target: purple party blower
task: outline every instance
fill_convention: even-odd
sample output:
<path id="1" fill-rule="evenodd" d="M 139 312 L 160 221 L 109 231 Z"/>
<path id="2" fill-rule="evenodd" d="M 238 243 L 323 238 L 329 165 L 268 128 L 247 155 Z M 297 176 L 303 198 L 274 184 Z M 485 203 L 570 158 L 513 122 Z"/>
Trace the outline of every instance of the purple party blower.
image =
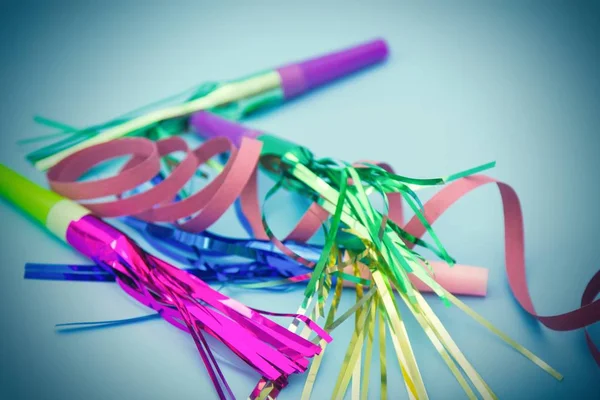
<path id="1" fill-rule="evenodd" d="M 277 68 L 277 72 L 281 75 L 282 87 L 286 99 L 294 97 L 314 88 L 325 84 L 369 66 L 382 61 L 388 56 L 388 48 L 386 42 L 380 38 L 357 46 L 325 55 L 301 62 L 293 63 L 283 67 Z"/>
<path id="2" fill-rule="evenodd" d="M 28 155 L 28 159 L 35 164 L 36 168 L 44 171 L 50 168 L 71 154 L 88 147 L 129 135 L 135 131 L 142 131 L 148 127 L 163 120 L 186 116 L 199 111 L 210 111 L 235 120 L 241 119 L 247 114 L 260 108 L 272 106 L 295 97 L 305 92 L 384 60 L 389 52 L 384 40 L 378 39 L 363 44 L 304 61 L 293 63 L 282 67 L 269 69 L 257 74 L 253 74 L 240 79 L 202 86 L 197 93 L 184 103 L 159 109 L 129 119 L 125 119 L 116 124 L 100 125 L 104 128 L 92 128 L 93 135 L 74 135 Z"/>
<path id="3" fill-rule="evenodd" d="M 353 47 L 304 61 L 290 64 L 275 70 L 281 77 L 281 88 L 285 99 L 289 99 L 312 89 L 348 75 L 361 69 L 384 60 L 388 54 L 388 48 L 386 43 L 382 38 Z M 284 140 L 246 127 L 240 124 L 235 123 L 207 111 L 200 111 L 190 116 L 189 125 L 204 138 L 226 137 L 239 146 L 242 137 L 258 138 L 264 142 L 263 153 L 271 154 L 275 153 L 281 155 L 281 148 L 289 149 L 292 144 L 285 144 Z"/>
<path id="4" fill-rule="evenodd" d="M 264 134 L 262 131 L 255 130 L 238 123 L 234 122 L 212 113 L 205 111 L 201 111 L 192 115 L 189 120 L 190 127 L 203 138 L 226 137 L 239 147 L 240 144 L 243 137 L 256 138 Z"/>

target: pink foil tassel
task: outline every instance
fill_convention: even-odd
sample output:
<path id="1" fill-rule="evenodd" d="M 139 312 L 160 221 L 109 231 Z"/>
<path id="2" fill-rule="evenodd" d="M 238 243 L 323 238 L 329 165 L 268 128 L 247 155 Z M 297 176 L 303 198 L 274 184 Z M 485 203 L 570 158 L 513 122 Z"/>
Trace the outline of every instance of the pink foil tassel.
<path id="1" fill-rule="evenodd" d="M 203 336 L 205 332 L 219 340 L 266 379 L 276 381 L 285 386 L 289 374 L 306 372 L 310 358 L 320 353 L 322 347 L 293 333 L 261 314 L 293 317 L 303 321 L 321 338 L 329 342 L 331 338 L 327 333 L 306 317 L 301 315 L 268 313 L 250 308 L 218 292 L 196 277 L 165 262 L 145 252 L 129 237 L 94 216 L 89 215 L 70 223 L 66 237 L 67 241 L 76 249 L 116 275 L 118 284 L 131 296 L 143 304 L 157 311 L 166 321 L 192 335 L 220 398 L 225 399 L 234 397 Z"/>

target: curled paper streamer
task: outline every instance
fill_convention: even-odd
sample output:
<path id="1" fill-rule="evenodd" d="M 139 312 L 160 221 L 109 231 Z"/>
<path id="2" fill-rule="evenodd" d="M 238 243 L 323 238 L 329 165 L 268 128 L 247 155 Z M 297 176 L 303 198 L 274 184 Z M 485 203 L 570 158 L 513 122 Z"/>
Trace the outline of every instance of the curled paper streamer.
<path id="1" fill-rule="evenodd" d="M 194 340 L 219 397 L 225 399 L 234 397 L 206 342 L 204 334 L 208 334 L 219 340 L 261 375 L 284 385 L 289 375 L 305 371 L 309 364 L 308 359 L 320 353 L 320 347 L 268 319 L 263 315 L 286 316 L 306 323 L 307 328 L 316 333 L 319 340 L 331 341 L 330 336 L 309 319 L 300 315 L 271 313 L 250 308 L 218 292 L 196 277 L 169 264 L 145 252 L 132 240 L 124 234 L 91 214 L 88 210 L 54 193 L 41 188 L 4 166 L 0 164 L 0 195 L 24 211 L 59 237 L 107 271 L 115 275 L 117 282 L 125 292 L 141 303 L 157 311 L 166 321 L 190 334 Z"/>
<path id="2" fill-rule="evenodd" d="M 88 208 L 98 215 L 105 217 L 132 216 L 146 221 L 157 222 L 173 222 L 183 230 L 195 232 L 201 232 L 214 223 L 238 197 L 250 178 L 260 155 L 260 143 L 253 140 L 246 140 L 238 150 L 226 138 L 219 138 L 206 142 L 192 152 L 182 138 L 172 137 L 155 143 L 145 138 L 126 138 L 100 144 L 91 148 L 87 148 L 64 159 L 48 172 L 48 178 L 51 188 L 58 193 L 73 200 L 88 200 L 111 196 L 118 196 L 149 181 L 160 172 L 160 157 L 175 151 L 184 151 L 186 155 L 183 161 L 164 180 L 147 191 L 124 198 L 104 202 L 86 203 Z M 222 172 L 202 190 L 176 203 L 170 203 L 194 174 L 197 168 L 207 160 L 217 155 L 229 151 L 230 157 Z M 75 182 L 80 176 L 99 162 L 123 155 L 133 155 L 120 174 L 109 178 L 88 182 Z M 177 222 L 183 218 L 188 218 L 183 222 Z"/>
<path id="3" fill-rule="evenodd" d="M 513 294 L 523 309 L 551 330 L 566 331 L 584 328 L 600 321 L 600 299 L 595 299 L 600 292 L 600 270 L 594 275 L 587 285 L 582 296 L 581 307 L 566 313 L 550 316 L 539 315 L 536 311 L 529 293 L 525 271 L 523 216 L 518 196 L 512 187 L 507 184 L 483 175 L 478 175 L 461 179 L 445 187 L 424 205 L 424 214 L 429 222 L 433 224 L 440 216 L 458 200 L 475 189 L 490 184 L 494 184 L 498 187 L 501 197 L 504 213 L 505 245 L 505 264 L 508 281 Z M 425 230 L 418 220 L 413 218 L 406 227 L 407 231 L 416 236 L 424 235 Z M 600 352 L 591 339 L 590 335 L 585 331 L 586 340 L 591 353 L 600 367 Z"/>
<path id="4" fill-rule="evenodd" d="M 240 197 L 245 217 L 252 226 L 255 234 L 262 240 L 269 240 L 263 229 L 258 204 L 256 182 L 256 167 L 259 160 L 261 143 L 247 138 L 243 139 L 238 150 L 227 137 L 218 137 L 211 139 L 192 151 L 183 139 L 176 136 L 156 142 L 141 138 L 125 138 L 93 146 L 75 153 L 60 162 L 48 172 L 50 187 L 58 193 L 73 200 L 79 200 L 97 215 L 104 217 L 134 216 L 148 222 L 171 222 L 184 231 L 189 231 L 198 234 L 194 237 L 183 232 L 175 234 L 183 241 L 201 242 L 205 236 L 200 233 L 211 225 Z M 476 267 L 463 266 L 450 270 L 439 264 L 434 264 L 434 273 L 439 272 L 438 282 L 445 284 L 452 293 L 479 296 L 485 295 L 487 287 L 487 270 Z M 215 156 L 230 151 L 228 160 L 220 174 L 201 190 L 180 201 L 171 202 L 192 177 L 198 166 Z M 305 242 L 319 229 L 327 213 L 315 204 L 307 212 L 286 240 Z M 144 192 L 123 198 L 122 194 L 133 190 L 153 179 L 160 171 L 160 157 L 175 151 L 184 151 L 185 157 L 166 178 Z M 108 178 L 82 182 L 76 180 L 97 164 L 116 157 L 130 154 L 131 158 L 117 175 Z M 411 277 L 421 290 L 432 291 L 430 287 L 415 277 Z M 401 207 L 400 199 L 392 195 L 394 212 Z M 152 226 L 156 236 L 157 231 L 175 233 L 168 228 Z M 107 197 L 111 200 L 86 203 L 88 201 Z M 164 247 L 157 241 L 151 241 L 152 245 Z M 312 259 L 318 258 L 313 248 Z M 164 234 L 161 241 L 167 238 Z M 200 251 L 207 249 L 195 248 Z"/>

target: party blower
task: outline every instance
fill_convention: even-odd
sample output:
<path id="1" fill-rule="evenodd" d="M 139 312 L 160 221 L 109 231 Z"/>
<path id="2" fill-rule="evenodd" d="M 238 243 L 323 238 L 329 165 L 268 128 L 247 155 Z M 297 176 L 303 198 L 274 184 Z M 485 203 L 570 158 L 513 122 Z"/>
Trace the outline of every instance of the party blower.
<path id="1" fill-rule="evenodd" d="M 310 320 L 302 316 L 291 314 L 278 314 L 252 309 L 216 291 L 196 277 L 144 252 L 136 243 L 124 234 L 94 216 L 84 207 L 36 185 L 0 163 L 0 196 L 18 207 L 37 222 L 45 226 L 49 231 L 106 270 L 115 275 L 118 283 L 124 291 L 139 302 L 159 312 L 166 321 L 190 334 L 193 338 L 220 399 L 235 399 L 205 339 L 205 332 L 221 342 L 264 377 L 284 385 L 288 375 L 305 371 L 309 364 L 309 359 L 320 353 L 321 347 L 287 330 L 263 315 L 285 316 L 304 321 L 308 329 L 316 333 L 318 340 L 331 341 L 330 336 Z"/>
<path id="2" fill-rule="evenodd" d="M 304 61 L 269 70 L 236 80 L 217 83 L 207 83 L 193 89 L 191 95 L 187 92 L 181 95 L 188 96 L 182 104 L 166 107 L 147 113 L 142 112 L 157 104 L 140 109 L 102 125 L 92 127 L 81 130 L 74 130 L 67 127 L 61 133 L 72 135 L 66 139 L 29 154 L 28 158 L 38 169 L 43 171 L 48 169 L 67 156 L 86 147 L 128 135 L 143 132 L 159 125 L 161 121 L 183 117 L 200 110 L 209 110 L 235 120 L 257 109 L 277 104 L 364 68 L 382 61 L 387 57 L 388 51 L 386 43 L 379 39 L 350 48 Z M 58 126 L 48 121 L 41 121 L 50 125 Z"/>
<path id="3" fill-rule="evenodd" d="M 243 138 L 252 138 L 262 142 L 261 163 L 263 170 L 277 180 L 281 179 L 282 169 L 282 160 L 288 152 L 300 151 L 307 155 L 306 151 L 290 141 L 228 120 L 209 112 L 197 112 L 190 117 L 189 123 L 192 128 L 203 137 L 209 139 L 220 137 L 225 137 L 239 147 Z M 428 261 L 436 281 L 450 293 L 477 296 L 485 296 L 487 287 L 487 270 L 480 267 L 461 265 L 453 265 L 451 269 L 446 262 Z M 241 217 L 249 226 L 252 235 L 261 239 L 269 239 L 259 215 L 259 207 L 255 196 L 249 195 L 257 191 L 255 187 L 247 191 L 242 192 L 240 199 L 241 209 Z M 386 193 L 389 204 L 389 212 L 388 217 L 395 223 L 401 227 L 403 218 L 399 193 Z M 327 217 L 329 212 L 321 207 L 328 205 L 322 202 L 321 206 L 313 205 L 310 212 L 319 216 L 314 219 L 314 225 L 305 230 L 313 233 Z M 314 195 L 307 191 L 305 183 L 288 177 L 281 184 L 313 197 Z M 413 284 L 421 291 L 430 292 L 434 290 L 422 282 L 414 275 L 409 274 Z M 416 238 L 409 238 L 416 244 L 424 246 L 435 252 L 435 248 Z M 369 275 L 368 268 L 361 266 L 360 272 L 363 279 L 368 279 Z M 352 239 L 347 236 L 342 240 L 345 247 L 352 247 Z M 385 163 L 379 172 L 386 173 L 393 172 L 392 168 Z M 311 154 L 303 158 L 309 164 L 316 165 Z M 256 179 L 250 179 L 248 186 L 256 185 Z M 466 173 L 474 173 L 479 170 L 475 169 Z M 404 238 L 408 238 L 407 233 L 403 232 Z M 492 164 L 481 167 L 481 169 L 487 168 Z M 365 163 L 362 167 L 368 167 L 369 163 Z M 351 266 L 345 268 L 350 273 Z M 353 242 L 362 248 L 361 243 Z M 344 282 L 348 285 L 353 283 L 349 281 Z M 458 175 L 446 181 L 458 178 Z M 323 170 L 322 166 L 315 169 Z M 329 205 L 330 212 L 333 205 Z"/>
<path id="4" fill-rule="evenodd" d="M 353 398 L 367 398 L 374 330 L 378 326 L 381 346 L 385 346 L 385 331 L 389 329 L 409 398 L 426 399 L 428 395 L 418 367 L 393 289 L 398 293 L 469 398 L 477 398 L 473 388 L 486 400 L 497 396 L 468 361 L 408 275 L 413 274 L 429 287 L 447 304 L 455 305 L 557 379 L 562 379 L 561 375 L 540 359 L 511 339 L 459 300 L 429 275 L 428 262 L 411 249 L 415 245 L 429 248 L 450 265 L 454 263 L 423 214 L 423 206 L 414 192 L 419 189 L 445 184 L 490 168 L 494 162 L 442 178 L 418 179 L 395 175 L 390 168 L 367 162 L 352 164 L 329 158 L 318 159 L 307 149 L 282 138 L 256 131 L 206 112 L 199 112 L 190 117 L 190 125 L 203 136 L 208 138 L 225 137 L 239 145 L 241 151 L 251 138 L 262 142 L 261 166 L 279 181 L 268 194 L 266 199 L 284 185 L 316 201 L 312 210 L 319 222 L 329 221 L 326 243 L 305 291 L 305 298 L 299 310 L 306 312 L 316 296 L 317 305 L 313 309 L 313 320 L 325 314 L 325 304 L 331 285 L 330 275 L 343 273 L 343 266 L 357 278 L 367 278 L 372 284 L 366 293 L 361 284 L 357 285 L 357 310 L 355 329 L 331 398 L 343 398 L 351 382 Z M 407 202 L 433 241 L 432 246 L 401 228 L 397 218 L 402 198 Z M 266 236 L 278 243 L 266 226 L 254 196 L 241 196 L 242 208 L 256 236 Z M 252 393 L 252 398 L 275 398 L 278 393 L 277 385 L 262 379 Z M 320 364 L 321 354 L 312 364 L 302 397 L 309 398 Z M 375 209 L 369 199 L 369 193 L 377 194 L 386 199 L 385 213 Z M 327 319 L 334 315 L 342 292 L 338 281 Z M 380 348 L 381 368 L 385 372 L 385 349 Z M 383 371 L 381 387 L 383 393 L 386 385 Z M 364 346 L 364 367 L 360 364 Z M 295 259 L 302 261 L 298 254 Z"/>

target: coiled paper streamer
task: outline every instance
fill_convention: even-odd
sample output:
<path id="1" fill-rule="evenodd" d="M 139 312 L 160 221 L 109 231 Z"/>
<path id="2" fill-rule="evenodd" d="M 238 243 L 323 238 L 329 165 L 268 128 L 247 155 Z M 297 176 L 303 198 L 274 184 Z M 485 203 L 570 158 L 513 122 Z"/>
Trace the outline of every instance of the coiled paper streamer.
<path id="1" fill-rule="evenodd" d="M 485 185 L 494 184 L 498 187 L 501 196 L 504 213 L 505 245 L 505 264 L 508 281 L 512 292 L 522 308 L 548 328 L 559 331 L 566 331 L 584 328 L 600 321 L 600 300 L 594 300 L 600 292 L 600 269 L 587 284 L 582 296 L 581 307 L 570 312 L 551 316 L 543 316 L 536 313 L 528 288 L 525 271 L 523 216 L 519 200 L 515 190 L 507 184 L 486 176 L 479 175 L 465 178 L 455 182 L 444 188 L 424 205 L 424 214 L 430 223 L 434 223 L 440 216 L 458 200 L 472 191 Z M 405 228 L 416 237 L 424 234 L 425 230 L 418 220 L 413 218 Z M 586 340 L 591 353 L 599 366 L 600 364 L 600 352 L 591 339 L 589 333 L 585 331 Z"/>
<path id="2" fill-rule="evenodd" d="M 236 198 L 241 197 L 242 207 L 258 210 L 256 171 L 260 153 L 260 142 L 245 138 L 238 150 L 226 137 L 211 139 L 191 152 L 184 140 L 178 137 L 172 137 L 155 143 L 143 138 L 125 138 L 90 147 L 67 157 L 48 172 L 48 177 L 51 188 L 62 195 L 80 201 L 96 214 L 105 217 L 132 216 L 150 222 L 171 222 L 184 231 L 201 232 L 211 225 L 232 205 Z M 487 284 L 487 270 L 475 267 L 457 266 L 451 269 L 442 263 L 432 263 L 437 281 L 454 294 L 485 295 Z M 222 172 L 202 190 L 180 201 L 171 202 L 192 177 L 199 166 L 216 155 L 230 151 L 229 158 Z M 102 202 L 86 203 L 86 201 L 113 196 L 119 196 L 138 187 L 154 178 L 160 172 L 160 157 L 175 151 L 183 151 L 186 156 L 170 175 L 145 192 L 122 198 Z M 313 205 L 302 218 L 294 230 L 287 236 L 286 241 L 306 242 L 320 228 L 327 213 L 317 205 Z M 76 180 L 97 164 L 107 160 L 129 154 L 133 155 L 118 175 L 104 179 L 82 182 Z M 253 226 L 262 225 L 259 214 L 245 213 L 246 217 Z M 431 292 L 431 288 L 413 276 L 412 281 L 422 290 Z M 401 213 L 401 204 L 398 197 L 393 204 L 394 216 Z M 260 239 L 267 240 L 266 232 L 257 230 Z M 184 223 L 177 222 L 187 217 Z M 191 235 L 187 235 L 189 240 L 194 240 Z"/>

